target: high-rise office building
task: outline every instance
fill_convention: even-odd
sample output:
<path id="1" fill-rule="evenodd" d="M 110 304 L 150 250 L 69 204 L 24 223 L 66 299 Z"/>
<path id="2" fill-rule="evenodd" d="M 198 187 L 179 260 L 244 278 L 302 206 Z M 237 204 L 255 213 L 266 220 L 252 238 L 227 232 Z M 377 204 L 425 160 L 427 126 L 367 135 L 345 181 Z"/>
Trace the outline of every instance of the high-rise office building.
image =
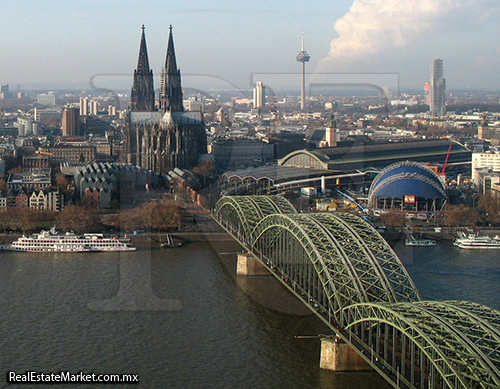
<path id="1" fill-rule="evenodd" d="M 98 101 L 96 100 L 90 100 L 89 103 L 89 113 L 96 116 L 98 115 L 99 105 Z"/>
<path id="2" fill-rule="evenodd" d="M 62 123 L 62 136 L 76 136 L 80 135 L 79 132 L 79 109 L 72 107 L 67 107 L 63 110 Z"/>
<path id="3" fill-rule="evenodd" d="M 14 123 L 14 127 L 18 127 L 18 135 L 20 136 L 31 135 L 39 135 L 40 127 L 39 128 L 39 123 L 27 117 L 18 117 L 16 122 Z"/>
<path id="4" fill-rule="evenodd" d="M 265 105 L 265 88 L 262 82 L 261 81 L 257 81 L 255 87 L 253 91 L 253 105 L 255 109 L 263 108 Z"/>
<path id="5" fill-rule="evenodd" d="M 10 98 L 9 85 L 7 84 L 3 84 L 1 85 L 0 86 L 0 98 L 3 99 Z"/>
<path id="6" fill-rule="evenodd" d="M 431 61 L 431 68 L 430 91 L 430 115 L 433 117 L 439 117 L 444 116 L 445 112 L 446 94 L 446 83 L 443 77 L 443 59 L 438 58 Z"/>
<path id="7" fill-rule="evenodd" d="M 81 97 L 80 100 L 80 106 L 79 104 L 80 111 L 80 115 L 84 116 L 88 116 L 89 114 L 89 98 L 87 97 Z"/>

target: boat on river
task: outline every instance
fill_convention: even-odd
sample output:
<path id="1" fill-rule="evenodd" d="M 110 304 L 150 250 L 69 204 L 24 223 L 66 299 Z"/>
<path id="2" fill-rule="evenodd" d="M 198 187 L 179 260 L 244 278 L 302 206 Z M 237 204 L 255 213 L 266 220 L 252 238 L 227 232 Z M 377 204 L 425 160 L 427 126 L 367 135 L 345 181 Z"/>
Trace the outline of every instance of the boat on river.
<path id="1" fill-rule="evenodd" d="M 408 234 L 405 243 L 406 246 L 423 247 L 434 246 L 436 245 L 436 241 L 434 240 L 414 237 L 413 234 Z"/>
<path id="2" fill-rule="evenodd" d="M 89 233 L 81 235 L 70 233 L 63 235 L 59 235 L 53 228 L 49 231 L 41 231 L 40 233 L 29 236 L 24 235 L 10 244 L 5 244 L 0 246 L 0 250 L 35 252 L 62 252 L 66 253 L 83 252 L 96 252 L 103 251 L 107 252 L 114 251 L 134 251 L 137 249 L 129 244 L 131 243 L 114 237 L 106 237 L 101 233 Z"/>
<path id="3" fill-rule="evenodd" d="M 500 240 L 489 236 L 484 235 L 482 236 L 474 234 L 469 234 L 461 233 L 457 239 L 456 238 L 453 244 L 458 247 L 464 249 L 500 249 Z"/>

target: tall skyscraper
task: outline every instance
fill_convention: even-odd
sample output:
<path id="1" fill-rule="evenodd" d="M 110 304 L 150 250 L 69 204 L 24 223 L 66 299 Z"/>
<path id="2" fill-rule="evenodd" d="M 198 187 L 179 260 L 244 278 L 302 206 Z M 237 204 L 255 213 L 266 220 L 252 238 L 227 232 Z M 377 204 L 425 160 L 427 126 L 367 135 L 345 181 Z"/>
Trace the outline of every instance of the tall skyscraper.
<path id="1" fill-rule="evenodd" d="M 76 136 L 80 135 L 79 130 L 79 109 L 72 107 L 67 107 L 63 109 L 62 124 L 62 136 Z"/>
<path id="2" fill-rule="evenodd" d="M 80 111 L 80 115 L 83 116 L 88 116 L 89 114 L 89 98 L 87 97 L 81 97 L 80 100 L 80 107 L 79 105 Z"/>
<path id="3" fill-rule="evenodd" d="M 99 104 L 97 100 L 90 100 L 89 103 L 89 114 L 97 116 L 98 114 L 99 108 Z"/>
<path id="4" fill-rule="evenodd" d="M 265 88 L 262 82 L 261 81 L 257 81 L 255 87 L 253 91 L 253 104 L 254 108 L 258 108 L 256 109 L 263 108 L 265 105 Z"/>
<path id="5" fill-rule="evenodd" d="M 9 85 L 7 84 L 3 84 L 1 85 L 0 86 L 0 98 L 3 99 L 10 98 Z"/>
<path id="6" fill-rule="evenodd" d="M 430 92 L 430 115 L 433 117 L 440 117 L 444 116 L 445 112 L 446 96 L 446 83 L 443 77 L 443 59 L 438 58 L 431 61 L 431 69 Z"/>
<path id="7" fill-rule="evenodd" d="M 301 90 L 301 108 L 303 111 L 306 107 L 305 98 L 305 63 L 309 61 L 310 57 L 304 48 L 304 34 L 302 31 L 302 50 L 297 54 L 296 59 L 297 61 L 302 63 L 302 69 Z"/>

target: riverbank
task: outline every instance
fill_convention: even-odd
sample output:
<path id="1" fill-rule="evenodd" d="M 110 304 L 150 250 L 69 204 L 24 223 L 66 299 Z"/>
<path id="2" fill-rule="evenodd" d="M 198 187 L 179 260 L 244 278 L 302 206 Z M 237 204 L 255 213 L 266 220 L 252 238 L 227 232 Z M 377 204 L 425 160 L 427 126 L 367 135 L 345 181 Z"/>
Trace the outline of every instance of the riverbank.
<path id="1" fill-rule="evenodd" d="M 475 233 L 481 235 L 487 235 L 493 237 L 500 234 L 500 229 L 496 228 L 481 229 L 463 228 L 453 228 L 442 228 L 441 232 L 435 232 L 434 228 L 430 229 L 415 229 L 412 231 L 413 235 L 438 241 L 442 240 L 447 241 L 454 241 L 461 232 L 470 233 Z M 403 228 L 395 229 L 390 228 L 383 231 L 379 231 L 386 240 L 398 240 L 406 236 L 407 231 Z"/>

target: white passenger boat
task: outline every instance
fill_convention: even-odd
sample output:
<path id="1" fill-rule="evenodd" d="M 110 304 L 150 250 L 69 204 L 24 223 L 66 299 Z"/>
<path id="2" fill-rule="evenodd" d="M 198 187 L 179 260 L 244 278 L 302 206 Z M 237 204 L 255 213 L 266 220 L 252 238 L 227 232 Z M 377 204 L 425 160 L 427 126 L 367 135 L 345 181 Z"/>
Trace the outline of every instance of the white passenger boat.
<path id="1" fill-rule="evenodd" d="M 92 233 L 81 235 L 70 234 L 60 235 L 53 229 L 50 231 L 42 231 L 38 234 L 27 236 L 24 235 L 10 244 L 5 244 L 0 246 L 1 250 L 36 252 L 64 252 L 68 253 L 72 252 L 109 251 L 133 251 L 137 249 L 127 242 L 113 237 L 104 237 L 104 235 L 99 233 Z"/>
<path id="2" fill-rule="evenodd" d="M 429 246 L 433 246 L 437 245 L 435 240 L 419 238 L 415 238 L 412 234 L 409 234 L 406 239 L 405 241 L 405 245 L 407 246 L 424 247 Z"/>
<path id="3" fill-rule="evenodd" d="M 487 236 L 481 236 L 473 234 L 468 234 L 462 233 L 454 242 L 453 244 L 458 247 L 464 249 L 500 249 L 500 241 L 494 238 Z"/>

